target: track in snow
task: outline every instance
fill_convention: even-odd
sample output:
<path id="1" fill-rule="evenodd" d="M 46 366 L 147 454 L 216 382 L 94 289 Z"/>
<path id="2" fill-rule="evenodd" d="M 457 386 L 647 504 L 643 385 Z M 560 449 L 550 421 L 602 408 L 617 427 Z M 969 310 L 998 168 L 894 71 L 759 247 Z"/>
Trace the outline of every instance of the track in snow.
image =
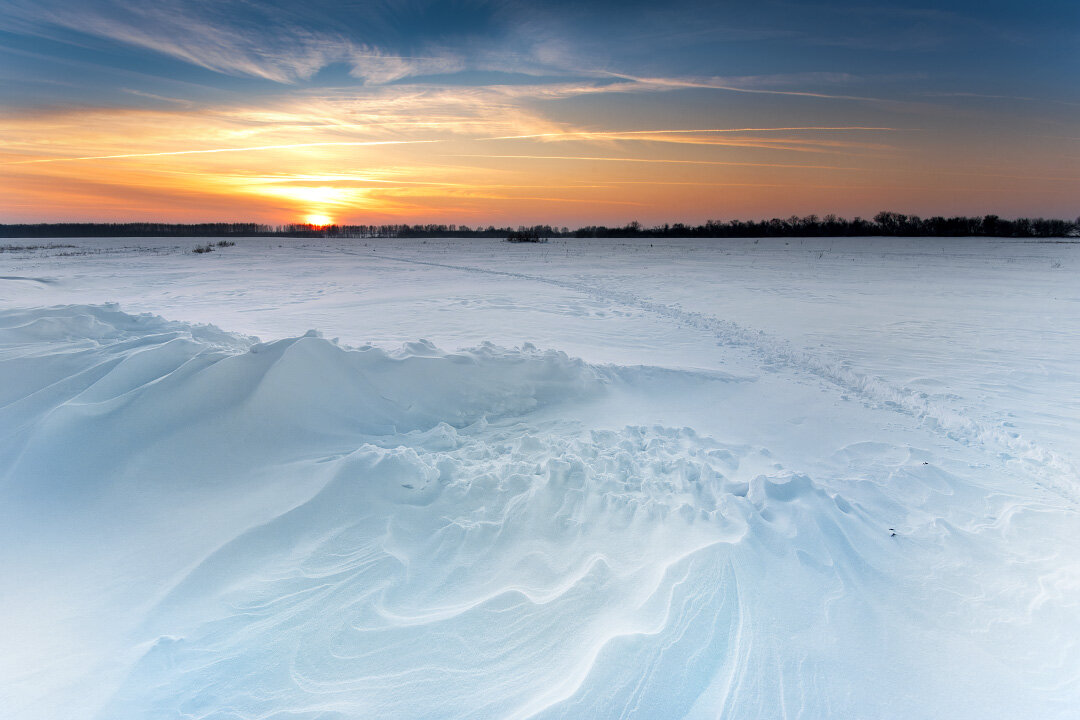
<path id="1" fill-rule="evenodd" d="M 516 279 L 545 284 L 589 296 L 607 303 L 640 309 L 653 315 L 709 334 L 721 345 L 753 351 L 764 367 L 778 367 L 811 374 L 875 406 L 894 410 L 916 418 L 926 427 L 957 442 L 985 448 L 998 461 L 1015 462 L 1018 471 L 1041 488 L 1055 493 L 1075 508 L 1080 507 L 1079 471 L 1074 461 L 1021 436 L 1013 430 L 973 418 L 941 398 L 931 398 L 924 392 L 897 387 L 866 371 L 855 370 L 844 361 L 799 349 L 789 342 L 725 319 L 646 299 L 630 293 L 605 288 L 597 284 L 556 279 L 530 274 L 435 262 L 371 253 L 335 251 L 378 259 Z"/>

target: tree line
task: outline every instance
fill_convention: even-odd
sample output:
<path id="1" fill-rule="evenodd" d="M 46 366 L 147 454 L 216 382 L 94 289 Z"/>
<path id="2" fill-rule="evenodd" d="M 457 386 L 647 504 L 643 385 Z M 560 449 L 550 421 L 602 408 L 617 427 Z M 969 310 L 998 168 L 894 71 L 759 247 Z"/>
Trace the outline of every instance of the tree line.
<path id="1" fill-rule="evenodd" d="M 717 238 L 882 236 L 933 237 L 954 237 L 977 236 L 1034 238 L 1065 237 L 1080 235 L 1080 218 L 1074 221 L 1037 218 L 1003 219 L 995 215 L 979 217 L 948 217 L 937 216 L 926 218 L 883 210 L 870 220 L 857 217 L 850 220 L 833 215 L 778 218 L 756 221 L 708 221 L 701 225 L 667 224 L 647 228 L 635 222 L 622 227 L 611 228 L 599 226 L 581 228 L 573 232 L 574 237 L 695 237 Z"/>
<path id="2" fill-rule="evenodd" d="M 506 237 L 514 228 L 489 226 L 473 228 L 467 225 L 425 224 L 338 225 L 318 226 L 307 224 L 287 224 L 277 225 L 243 222 L 223 223 L 162 223 L 142 222 L 120 223 L 40 223 L 0 224 L 0 237 L 9 238 L 142 237 L 236 237 L 389 238 L 434 237 Z M 568 228 L 556 229 L 546 226 L 537 226 L 544 228 L 549 236 L 567 236 L 570 232 Z"/>
<path id="3" fill-rule="evenodd" d="M 49 223 L 0 225 L 0 237 L 10 238 L 23 237 L 52 238 L 77 237 L 282 237 L 337 238 L 513 237 L 589 237 L 720 238 L 878 236 L 941 237 L 979 236 L 1029 238 L 1080 237 L 1080 221 L 1037 218 L 1004 219 L 996 215 L 977 217 L 922 217 L 883 210 L 871 219 L 856 218 L 849 220 L 832 214 L 759 220 L 710 220 L 701 225 L 667 224 L 646 227 L 637 221 L 618 227 L 586 226 L 574 230 L 546 225 L 509 227 L 432 224 L 331 225 L 317 226 L 302 224 L 273 225 L 254 223 Z"/>

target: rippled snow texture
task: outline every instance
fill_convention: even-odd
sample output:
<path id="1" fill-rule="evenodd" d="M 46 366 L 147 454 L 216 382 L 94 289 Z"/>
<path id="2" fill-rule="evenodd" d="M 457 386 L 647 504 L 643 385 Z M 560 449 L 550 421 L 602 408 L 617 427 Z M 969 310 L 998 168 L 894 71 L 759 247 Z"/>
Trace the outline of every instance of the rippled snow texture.
<path id="1" fill-rule="evenodd" d="M 0 607 L 5 637 L 0 698 L 15 718 L 275 718 L 1072 717 L 1080 700 L 1080 530 L 1068 447 L 1008 432 L 977 408 L 939 404 L 859 370 L 698 311 L 644 300 L 637 309 L 730 344 L 728 370 L 585 361 L 556 350 L 483 344 L 446 352 L 428 341 L 348 347 L 314 333 L 269 342 L 100 304 L 0 309 L 0 560 L 4 568 Z"/>

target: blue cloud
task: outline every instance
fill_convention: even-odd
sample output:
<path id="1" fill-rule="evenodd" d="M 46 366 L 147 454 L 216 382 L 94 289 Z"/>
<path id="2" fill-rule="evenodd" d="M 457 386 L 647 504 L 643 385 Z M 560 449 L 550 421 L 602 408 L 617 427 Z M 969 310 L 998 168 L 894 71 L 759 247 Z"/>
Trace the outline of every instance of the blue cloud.
<path id="1" fill-rule="evenodd" d="M 1007 2 L 942 2 L 930 7 L 908 2 L 865 4 L 675 0 L 663 3 L 638 1 L 408 0 L 343 3 L 314 0 L 298 3 L 281 0 L 169 0 L 150 3 L 127 0 L 8 0 L 0 10 L 0 44 L 10 52 L 34 50 L 18 59 L 18 83 L 42 83 L 43 93 L 59 98 L 73 62 L 81 63 L 89 85 L 101 92 L 113 86 L 116 99 L 132 84 L 117 77 L 127 71 L 195 85 L 257 93 L 260 85 L 353 84 L 357 86 L 415 81 L 449 84 L 524 82 L 529 78 L 601 77 L 608 72 L 647 77 L 778 77 L 792 80 L 774 89 L 820 91 L 828 77 L 847 77 L 857 84 L 874 77 L 877 87 L 859 87 L 859 95 L 892 96 L 952 92 L 1017 95 L 1035 94 L 1077 96 L 1078 55 L 1074 49 L 1080 23 L 1077 3 L 1053 1 L 1024 6 Z M 152 87 L 136 86 L 137 91 L 153 94 Z M 72 88 L 72 100 L 85 90 Z"/>

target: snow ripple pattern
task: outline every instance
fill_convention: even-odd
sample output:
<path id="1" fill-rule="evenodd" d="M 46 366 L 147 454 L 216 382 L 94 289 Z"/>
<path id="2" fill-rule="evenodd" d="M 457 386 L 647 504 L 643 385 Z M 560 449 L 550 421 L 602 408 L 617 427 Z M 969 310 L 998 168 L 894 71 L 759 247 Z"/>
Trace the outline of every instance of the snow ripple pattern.
<path id="1" fill-rule="evenodd" d="M 1076 567 L 1045 557 L 1003 585 L 997 576 L 952 575 L 959 567 L 984 567 L 999 550 L 991 542 L 1051 517 L 1012 498 L 981 499 L 964 481 L 908 448 L 853 446 L 836 458 L 837 475 L 858 479 L 832 485 L 775 466 L 765 448 L 726 444 L 684 427 L 587 428 L 543 410 L 601 396 L 649 369 L 592 367 L 558 352 L 485 346 L 451 355 L 420 341 L 393 353 L 375 348 L 344 349 L 316 334 L 270 343 L 97 306 L 0 313 L 0 379 L 20 378 L 19 390 L 0 382 L 0 476 L 8 513 L 93 568 L 87 537 L 107 545 L 108 530 L 117 532 L 128 556 L 175 568 L 124 606 L 112 641 L 127 645 L 131 660 L 101 677 L 114 677 L 86 717 L 227 719 L 696 717 L 969 716 L 1037 707 L 1044 717 L 1066 717 L 1077 697 L 1076 642 L 1063 640 L 1054 659 L 1032 654 L 1021 668 L 968 638 L 1004 624 L 1017 646 L 1039 649 L 1077 604 L 1066 600 L 1080 584 Z M 272 481 L 294 489 L 295 501 L 266 504 L 262 517 L 221 514 L 231 496 L 254 497 Z M 144 583 L 138 570 L 105 566 L 109 587 Z M 966 508 L 981 502 L 994 520 L 941 510 L 955 499 Z M 884 531 L 882 517 L 894 518 L 901 537 Z M 1027 628 L 1049 612 L 1055 621 Z"/>

